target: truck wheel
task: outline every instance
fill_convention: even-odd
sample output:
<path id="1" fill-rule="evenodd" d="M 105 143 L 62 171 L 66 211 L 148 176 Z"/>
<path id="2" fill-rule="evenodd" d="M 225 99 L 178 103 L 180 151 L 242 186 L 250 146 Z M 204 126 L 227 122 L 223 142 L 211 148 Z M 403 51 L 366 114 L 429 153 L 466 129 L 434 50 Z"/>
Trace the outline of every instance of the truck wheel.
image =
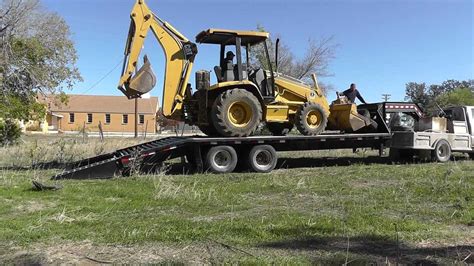
<path id="1" fill-rule="evenodd" d="M 292 129 L 293 128 L 293 124 L 289 123 L 268 123 L 266 124 L 268 129 L 273 136 L 284 136 L 288 134 Z"/>
<path id="2" fill-rule="evenodd" d="M 278 157 L 275 150 L 272 146 L 268 145 L 258 145 L 251 149 L 247 159 L 247 163 L 250 169 L 256 172 L 261 173 L 267 173 L 272 171 L 276 166 Z"/>
<path id="3" fill-rule="evenodd" d="M 217 146 L 209 149 L 206 155 L 205 162 L 205 169 L 215 173 L 229 173 L 234 171 L 238 161 L 238 157 L 236 152 L 234 148 L 230 146 Z"/>
<path id="4" fill-rule="evenodd" d="M 301 106 L 298 110 L 296 114 L 296 126 L 299 132 L 304 135 L 317 135 L 323 131 L 326 127 L 327 123 L 327 116 L 322 106 L 318 104 L 314 103 L 306 103 Z"/>
<path id="5" fill-rule="evenodd" d="M 242 137 L 251 135 L 256 130 L 262 119 L 262 108 L 260 103 L 256 97 L 250 92 L 243 89 L 231 89 L 220 94 L 215 101 L 211 113 L 212 121 L 218 133 L 224 136 Z"/>
<path id="6" fill-rule="evenodd" d="M 451 156 L 451 149 L 450 145 L 446 140 L 442 139 L 443 140 L 439 140 L 436 145 L 434 150 L 432 152 L 432 157 L 433 161 L 444 162 L 446 162 L 450 160 Z"/>

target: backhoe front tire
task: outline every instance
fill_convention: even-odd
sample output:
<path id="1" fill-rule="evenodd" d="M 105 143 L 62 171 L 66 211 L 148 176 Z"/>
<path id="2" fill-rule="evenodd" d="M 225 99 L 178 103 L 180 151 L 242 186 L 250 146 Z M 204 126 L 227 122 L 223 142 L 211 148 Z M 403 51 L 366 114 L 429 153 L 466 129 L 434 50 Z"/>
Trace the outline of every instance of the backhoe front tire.
<path id="1" fill-rule="evenodd" d="M 224 136 L 241 137 L 248 136 L 254 133 L 262 119 L 262 106 L 256 97 L 250 92 L 243 89 L 230 89 L 220 94 L 216 99 L 213 106 L 211 114 L 213 124 L 216 130 L 220 135 Z"/>
<path id="2" fill-rule="evenodd" d="M 268 123 L 266 124 L 269 131 L 273 136 L 284 136 L 288 134 L 292 130 L 293 126 L 293 124 L 289 123 Z"/>
<path id="3" fill-rule="evenodd" d="M 299 132 L 304 135 L 318 135 L 326 128 L 328 120 L 326 113 L 321 105 L 314 103 L 306 103 L 301 106 L 298 110 L 296 114 L 295 124 Z"/>

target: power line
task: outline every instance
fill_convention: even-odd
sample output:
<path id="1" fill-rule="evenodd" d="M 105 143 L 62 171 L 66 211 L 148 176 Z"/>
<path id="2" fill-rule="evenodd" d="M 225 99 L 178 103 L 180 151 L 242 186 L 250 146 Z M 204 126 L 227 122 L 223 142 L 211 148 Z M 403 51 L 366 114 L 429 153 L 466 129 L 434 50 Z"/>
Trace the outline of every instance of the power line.
<path id="1" fill-rule="evenodd" d="M 95 88 L 98 85 L 113 72 L 113 71 L 117 69 L 117 67 L 121 65 L 123 61 L 123 59 L 119 59 L 121 60 L 107 73 L 100 79 L 95 83 L 88 89 L 83 92 L 82 94 L 84 94 Z"/>
<path id="2" fill-rule="evenodd" d="M 391 94 L 382 94 L 382 99 L 385 101 L 383 102 L 388 102 L 391 96 Z"/>

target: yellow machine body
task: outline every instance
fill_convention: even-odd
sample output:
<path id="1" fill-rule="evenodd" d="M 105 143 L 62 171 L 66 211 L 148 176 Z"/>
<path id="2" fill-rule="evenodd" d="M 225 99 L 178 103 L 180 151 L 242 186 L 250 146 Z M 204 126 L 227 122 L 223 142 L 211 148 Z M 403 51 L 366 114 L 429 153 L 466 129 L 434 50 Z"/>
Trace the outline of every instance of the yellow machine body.
<path id="1" fill-rule="evenodd" d="M 293 78 L 271 71 L 266 70 L 266 81 L 271 83 L 272 92 L 271 99 L 264 99 L 258 85 L 253 83 L 250 79 L 242 77 L 242 61 L 238 61 L 238 80 L 226 81 L 221 80 L 211 86 L 207 80 L 205 97 L 196 97 L 191 92 L 191 85 L 188 83 L 197 51 L 197 46 L 168 23 L 161 19 L 152 12 L 143 0 L 137 0 L 130 15 L 131 21 L 125 52 L 124 64 L 118 87 L 129 99 L 136 98 L 150 91 L 156 85 L 156 78 L 146 57 L 143 66 L 138 70 L 138 58 L 150 29 L 162 48 L 165 56 L 165 65 L 162 102 L 162 110 L 164 117 L 187 122 L 191 124 L 204 126 L 213 124 L 208 116 L 212 107 L 214 99 L 226 91 L 233 89 L 244 89 L 254 94 L 260 103 L 262 110 L 262 121 L 272 123 L 294 123 L 295 116 L 304 104 L 315 103 L 319 105 L 321 110 L 328 119 L 330 127 L 337 129 L 355 131 L 368 122 L 357 113 L 355 105 L 339 104 L 332 104 L 330 108 L 326 98 L 319 87 L 315 75 L 313 75 L 314 87 Z M 221 44 L 221 59 L 224 53 L 223 47 L 232 42 L 236 43 L 237 54 L 240 54 L 241 46 L 247 48 L 247 64 L 248 62 L 248 51 L 252 45 L 263 43 L 269 38 L 269 34 L 265 32 L 239 31 L 216 29 L 209 29 L 198 34 L 196 40 L 200 43 Z M 233 121 L 239 121 L 238 113 L 250 110 L 236 105 L 231 107 L 235 110 L 228 118 Z M 215 97 L 209 101 L 208 97 Z"/>
<path id="2" fill-rule="evenodd" d="M 275 78 L 276 91 L 275 92 L 275 104 L 271 104 L 267 106 L 267 110 L 269 109 L 274 111 L 266 113 L 265 121 L 270 122 L 282 122 L 281 112 L 286 111 L 286 116 L 284 121 L 290 121 L 291 116 L 295 114 L 300 106 L 307 102 L 316 103 L 320 105 L 325 111 L 327 117 L 329 114 L 329 105 L 326 98 L 320 89 L 315 76 L 313 74 L 314 88 L 300 81 L 281 75 L 277 75 Z M 278 113 L 274 109 L 282 109 Z"/>

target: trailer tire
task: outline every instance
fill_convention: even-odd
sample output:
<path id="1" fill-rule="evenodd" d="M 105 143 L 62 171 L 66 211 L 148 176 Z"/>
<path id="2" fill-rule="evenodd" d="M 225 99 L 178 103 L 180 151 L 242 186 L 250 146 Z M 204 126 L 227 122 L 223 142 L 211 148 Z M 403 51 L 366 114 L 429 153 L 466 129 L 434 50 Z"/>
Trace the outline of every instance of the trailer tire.
<path id="1" fill-rule="evenodd" d="M 275 150 L 272 146 L 268 145 L 259 145 L 253 147 L 250 151 L 247 158 L 247 162 L 249 169 L 255 172 L 262 173 L 267 173 L 272 171 L 276 167 L 278 158 Z"/>
<path id="2" fill-rule="evenodd" d="M 449 142 L 443 139 L 441 139 L 436 143 L 435 148 L 432 152 L 432 159 L 433 161 L 442 162 L 446 162 L 450 160 L 452 152 L 451 149 Z"/>
<path id="3" fill-rule="evenodd" d="M 262 107 L 256 96 L 252 93 L 244 89 L 237 89 L 228 90 L 220 94 L 215 101 L 211 112 L 212 122 L 218 133 L 223 136 L 242 137 L 248 136 L 253 134 L 259 125 L 262 119 Z"/>
<path id="4" fill-rule="evenodd" d="M 273 136 L 284 136 L 288 134 L 293 128 L 293 124 L 289 123 L 268 123 L 266 124 L 268 129 Z"/>
<path id="5" fill-rule="evenodd" d="M 233 147 L 229 146 L 216 146 L 209 149 L 206 155 L 205 160 L 205 164 L 206 170 L 210 171 L 214 173 L 229 173 L 235 170 L 238 160 L 237 153 Z"/>
<path id="6" fill-rule="evenodd" d="M 471 160 L 474 160 L 474 153 L 469 153 L 469 156 Z"/>
<path id="7" fill-rule="evenodd" d="M 301 106 L 298 110 L 296 114 L 296 119 L 295 123 L 298 130 L 301 134 L 306 135 L 317 135 L 323 131 L 326 127 L 328 120 L 326 113 L 321 105 L 314 103 L 306 103 Z"/>

